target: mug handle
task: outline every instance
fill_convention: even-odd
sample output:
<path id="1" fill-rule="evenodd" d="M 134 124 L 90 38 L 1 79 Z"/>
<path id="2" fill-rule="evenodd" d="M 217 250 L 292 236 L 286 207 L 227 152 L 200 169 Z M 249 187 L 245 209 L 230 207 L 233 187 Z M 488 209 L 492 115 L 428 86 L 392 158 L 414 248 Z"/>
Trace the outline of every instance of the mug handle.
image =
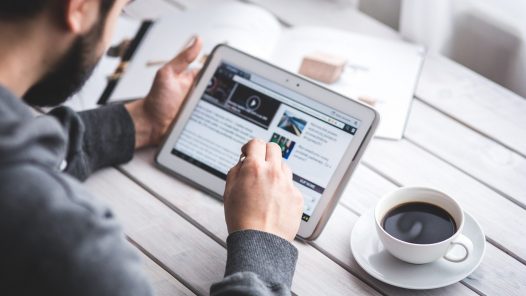
<path id="1" fill-rule="evenodd" d="M 469 238 L 462 234 L 461 234 L 453 241 L 452 241 L 447 252 L 444 256 L 444 260 L 445 259 L 451 262 L 458 263 L 465 261 L 469 256 L 473 249 L 473 244 Z M 456 256 L 452 255 L 452 252 L 451 252 L 455 245 L 458 245 L 464 248 L 465 252 L 463 256 Z"/>

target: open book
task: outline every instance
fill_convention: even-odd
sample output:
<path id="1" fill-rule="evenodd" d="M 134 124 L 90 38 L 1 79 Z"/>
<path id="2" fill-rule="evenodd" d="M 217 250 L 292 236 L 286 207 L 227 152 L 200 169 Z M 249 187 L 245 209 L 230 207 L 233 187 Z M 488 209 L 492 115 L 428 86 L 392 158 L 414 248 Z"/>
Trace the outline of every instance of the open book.
<path id="1" fill-rule="evenodd" d="M 339 30 L 319 27 L 306 27 L 284 28 L 274 16 L 265 10 L 256 6 L 237 2 L 222 2 L 215 5 L 165 16 L 153 24 L 141 42 L 126 70 L 109 97 L 109 102 L 133 99 L 143 97 L 148 93 L 156 72 L 163 62 L 170 60 L 180 51 L 192 35 L 199 34 L 204 40 L 203 56 L 207 54 L 219 43 L 225 43 L 294 73 L 298 73 L 303 57 L 314 52 L 321 52 L 347 58 L 347 64 L 339 80 L 331 84 L 319 83 L 350 98 L 373 98 L 377 109 L 381 115 L 381 121 L 376 136 L 397 139 L 402 137 L 413 94 L 424 57 L 424 51 L 422 47 L 398 41 L 390 41 Z M 199 66 L 199 57 L 193 66 Z"/>

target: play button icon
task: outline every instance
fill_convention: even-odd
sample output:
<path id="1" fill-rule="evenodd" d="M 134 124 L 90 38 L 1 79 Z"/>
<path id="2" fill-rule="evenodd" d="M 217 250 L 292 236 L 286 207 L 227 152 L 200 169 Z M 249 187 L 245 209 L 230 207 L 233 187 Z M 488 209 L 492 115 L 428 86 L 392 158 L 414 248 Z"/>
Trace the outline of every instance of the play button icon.
<path id="1" fill-rule="evenodd" d="M 246 102 L 246 108 L 249 110 L 253 111 L 257 109 L 261 104 L 261 100 L 258 96 L 254 95 L 252 96 L 250 96 Z"/>

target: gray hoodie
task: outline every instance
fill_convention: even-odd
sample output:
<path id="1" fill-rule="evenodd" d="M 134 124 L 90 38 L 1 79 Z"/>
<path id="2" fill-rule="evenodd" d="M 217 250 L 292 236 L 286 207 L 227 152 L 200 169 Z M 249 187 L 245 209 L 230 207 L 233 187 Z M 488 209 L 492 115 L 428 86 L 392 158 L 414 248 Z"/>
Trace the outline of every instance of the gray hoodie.
<path id="1" fill-rule="evenodd" d="M 0 295 L 152 295 L 152 290 L 144 274 L 137 253 L 125 239 L 121 228 L 110 209 L 87 191 L 79 181 L 85 179 L 93 172 L 102 167 L 124 163 L 132 158 L 135 138 L 133 123 L 125 108 L 121 105 L 108 106 L 77 114 L 70 109 L 62 107 L 52 111 L 49 116 L 34 117 L 26 105 L 6 89 L 0 86 Z M 227 240 L 227 265 L 224 280 L 211 286 L 211 295 L 289 295 L 298 252 L 290 243 L 274 235 L 256 231 L 242 231 L 231 234 Z"/>

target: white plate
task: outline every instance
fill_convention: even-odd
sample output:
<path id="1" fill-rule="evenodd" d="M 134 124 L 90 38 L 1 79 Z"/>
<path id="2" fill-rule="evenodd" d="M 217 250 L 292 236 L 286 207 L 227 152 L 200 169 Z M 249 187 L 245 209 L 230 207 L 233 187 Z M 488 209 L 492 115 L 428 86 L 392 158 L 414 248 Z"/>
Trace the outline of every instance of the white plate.
<path id="1" fill-rule="evenodd" d="M 377 235 L 374 222 L 374 211 L 368 211 L 366 214 L 362 215 L 353 228 L 351 236 L 351 248 L 353 256 L 361 267 L 372 276 L 381 281 L 394 286 L 411 289 L 432 289 L 447 286 L 455 283 L 463 279 L 473 272 L 480 264 L 483 258 L 485 251 L 485 236 L 480 226 L 472 216 L 465 212 L 465 222 L 463 232 L 473 243 L 474 249 L 470 257 L 465 261 L 461 263 L 454 263 L 441 259 L 431 263 L 419 265 L 404 262 L 390 255 L 384 248 Z"/>

